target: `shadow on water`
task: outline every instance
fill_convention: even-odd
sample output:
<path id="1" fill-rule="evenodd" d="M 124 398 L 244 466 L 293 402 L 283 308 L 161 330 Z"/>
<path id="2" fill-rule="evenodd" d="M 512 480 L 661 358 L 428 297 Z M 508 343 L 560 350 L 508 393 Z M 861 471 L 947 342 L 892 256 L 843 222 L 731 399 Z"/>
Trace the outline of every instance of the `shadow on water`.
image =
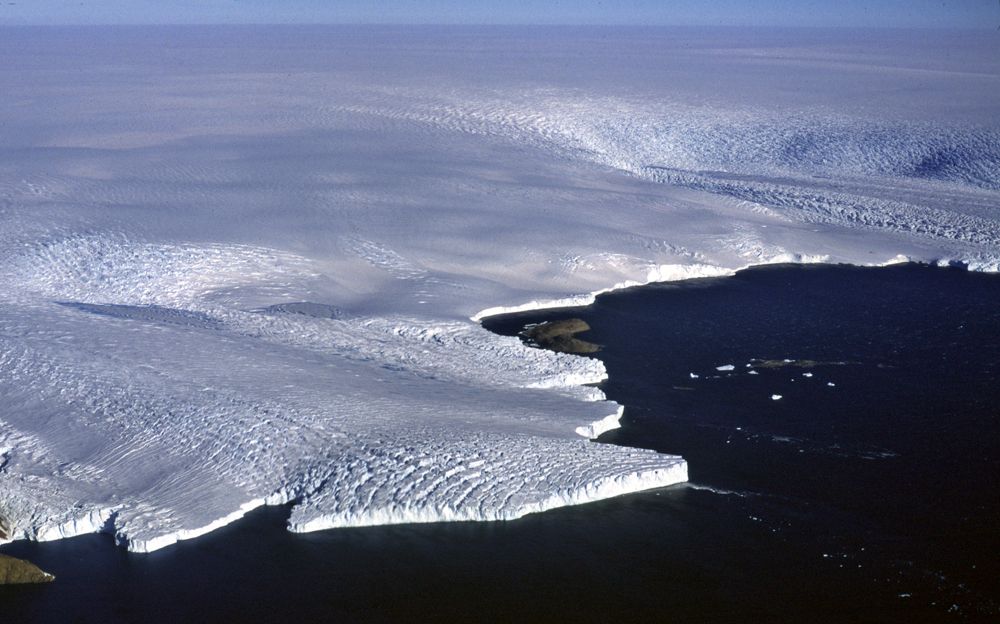
<path id="1" fill-rule="evenodd" d="M 593 306 L 495 317 L 483 322 L 490 330 L 515 335 L 525 324 L 575 316 L 592 327 L 580 337 L 605 346 L 599 356 L 609 369 L 606 394 L 627 406 L 622 428 L 604 435 L 602 442 L 659 449 L 688 457 L 692 484 L 564 509 L 502 523 L 463 523 L 344 529 L 296 536 L 284 530 L 288 507 L 263 508 L 208 536 L 146 555 L 124 553 L 106 536 L 86 536 L 47 544 L 13 543 L 1 551 L 31 560 L 58 577 L 52 585 L 0 589 L 0 613 L 11 622 L 337 621 L 419 620 L 454 621 L 603 621 L 621 618 L 697 622 L 992 621 L 1000 614 L 1000 434 L 1000 276 L 908 265 L 879 269 L 786 266 L 748 270 L 734 277 L 649 286 L 600 296 Z"/>

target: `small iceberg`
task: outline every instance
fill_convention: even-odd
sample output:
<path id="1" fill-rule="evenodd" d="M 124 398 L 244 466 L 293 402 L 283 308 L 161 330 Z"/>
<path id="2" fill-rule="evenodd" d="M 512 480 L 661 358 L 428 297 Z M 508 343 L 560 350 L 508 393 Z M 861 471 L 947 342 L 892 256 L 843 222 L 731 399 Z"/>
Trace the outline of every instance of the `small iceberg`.
<path id="1" fill-rule="evenodd" d="M 718 371 L 732 371 L 736 368 L 733 364 L 729 364 L 725 365 L 717 366 L 716 369 Z"/>
<path id="2" fill-rule="evenodd" d="M 772 394 L 771 397 L 772 400 L 775 401 L 781 400 L 783 398 L 782 395 L 778 394 Z"/>

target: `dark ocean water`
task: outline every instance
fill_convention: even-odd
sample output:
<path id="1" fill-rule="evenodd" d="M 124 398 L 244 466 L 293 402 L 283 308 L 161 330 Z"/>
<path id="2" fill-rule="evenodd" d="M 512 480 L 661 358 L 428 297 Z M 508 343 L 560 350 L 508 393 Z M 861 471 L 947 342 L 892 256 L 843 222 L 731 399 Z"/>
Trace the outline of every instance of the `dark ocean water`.
<path id="1" fill-rule="evenodd" d="M 0 617 L 4 622 L 349 621 L 591 621 L 630 620 L 693 622 L 1000 622 L 1000 276 L 912 265 L 875 269 L 822 266 L 780 266 L 749 270 L 732 277 L 643 287 L 601 296 L 593 306 L 495 317 L 484 323 L 495 332 L 515 334 L 528 322 L 583 317 L 593 329 L 580 337 L 605 346 L 598 355 L 608 367 L 607 396 L 627 406 L 622 427 L 600 441 L 684 454 L 690 464 L 690 484 L 499 523 L 464 523 L 347 529 L 300 535 L 284 532 L 285 508 L 263 509 L 216 533 L 145 556 L 122 552 L 105 536 L 86 536 L 49 544 L 8 544 L 1 552 L 30 559 L 59 577 L 52 585 L 0 589 Z"/>

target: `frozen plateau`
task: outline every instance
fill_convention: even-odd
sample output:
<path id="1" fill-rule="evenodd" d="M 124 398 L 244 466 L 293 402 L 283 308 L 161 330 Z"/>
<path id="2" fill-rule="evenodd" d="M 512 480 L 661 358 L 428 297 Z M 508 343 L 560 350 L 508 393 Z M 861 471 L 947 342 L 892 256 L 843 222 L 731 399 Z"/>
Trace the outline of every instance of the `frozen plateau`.
<path id="1" fill-rule="evenodd" d="M 590 28 L 291 27 L 6 27 L 0 38 L 0 540 L 49 540 L 102 530 L 132 551 L 150 551 L 224 526 L 258 505 L 292 503 L 290 531 L 407 522 L 502 519 L 685 481 L 688 467 L 681 457 L 591 442 L 590 438 L 617 425 L 619 409 L 591 385 L 606 373 L 598 360 L 537 350 L 483 330 L 475 320 L 492 313 L 590 301 L 598 291 L 653 281 L 724 275 L 749 265 L 778 262 L 845 262 L 869 265 L 912 259 L 996 272 L 1000 263 L 1000 41 L 995 32 Z"/>

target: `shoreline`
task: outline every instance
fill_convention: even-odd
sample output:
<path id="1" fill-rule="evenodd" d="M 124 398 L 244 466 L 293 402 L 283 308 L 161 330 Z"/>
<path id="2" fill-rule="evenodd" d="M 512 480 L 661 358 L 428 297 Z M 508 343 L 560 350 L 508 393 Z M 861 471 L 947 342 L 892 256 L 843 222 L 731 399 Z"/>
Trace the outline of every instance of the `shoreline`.
<path id="1" fill-rule="evenodd" d="M 482 320 L 493 316 L 591 305 L 599 295 L 654 284 L 706 278 L 728 277 L 744 270 L 785 264 L 794 265 L 841 265 L 868 268 L 876 268 L 908 263 L 941 267 L 956 266 L 956 261 L 939 259 L 923 261 L 897 255 L 883 262 L 864 264 L 824 261 L 806 255 L 807 260 L 789 261 L 784 255 L 767 262 L 749 264 L 739 269 L 731 269 L 710 265 L 660 265 L 650 269 L 649 276 L 666 277 L 643 282 L 631 280 L 585 294 L 562 298 L 535 301 L 513 306 L 498 306 L 485 309 L 469 319 L 482 328 Z M 109 522 L 116 512 L 112 509 L 98 511 L 98 521 L 82 522 L 77 518 L 58 526 L 36 531 L 36 538 L 20 538 L 0 540 L 0 553 L 4 545 L 21 541 L 48 542 L 91 534 L 106 534 L 127 551 L 140 554 L 152 553 L 182 541 L 196 539 L 238 521 L 250 512 L 264 506 L 295 505 L 294 499 L 279 491 L 266 497 L 245 503 L 237 510 L 204 526 L 162 536 L 139 548 L 132 548 L 132 541 L 121 542 L 116 534 L 107 530 Z M 386 515 L 383 521 L 352 523 L 339 523 L 320 518 L 304 524 L 297 530 L 287 527 L 288 532 L 305 533 L 341 528 L 453 522 L 501 522 L 555 509 L 638 493 L 686 482 L 686 462 L 683 480 L 642 485 L 642 478 L 617 493 L 613 486 L 597 486 L 598 498 L 581 497 L 573 502 L 559 502 L 543 508 L 531 509 L 515 515 L 486 519 L 466 515 L 431 511 L 420 514 Z M 592 441 L 604 433 L 619 428 L 624 406 L 604 398 L 616 410 L 607 416 L 575 428 L 575 434 Z M 1000 273 L 998 266 L 979 266 L 958 260 L 958 264 L 971 272 Z M 572 354 L 576 357 L 588 357 L 588 354 Z"/>
<path id="2" fill-rule="evenodd" d="M 536 300 L 508 306 L 497 306 L 484 309 L 468 318 L 478 324 L 484 319 L 492 316 L 567 307 L 580 307 L 592 304 L 599 295 L 652 284 L 673 282 L 694 279 L 731 276 L 743 270 L 782 264 L 797 265 L 842 265 L 866 268 L 876 268 L 908 263 L 940 267 L 958 266 L 974 272 L 991 273 L 1000 273 L 1000 262 L 986 263 L 964 259 L 936 258 L 918 258 L 897 254 L 882 262 L 860 263 L 847 260 L 834 260 L 828 256 L 816 256 L 796 254 L 782 254 L 766 261 L 745 264 L 737 269 L 702 263 L 652 265 L 647 280 L 627 280 L 606 288 L 560 298 Z"/>
<path id="3" fill-rule="evenodd" d="M 503 578 L 525 590 L 514 603 L 488 613 L 549 608 L 575 595 L 595 596 L 586 613 L 671 612 L 683 619 L 712 616 L 723 622 L 773 614 L 771 619 L 837 621 L 852 613 L 898 622 L 943 617 L 953 603 L 970 619 L 995 613 L 994 564 L 982 547 L 996 531 L 989 523 L 995 504 L 970 526 L 963 519 L 992 492 L 989 480 L 959 491 L 947 484 L 983 470 L 975 451 L 996 448 L 995 436 L 977 436 L 978 423 L 994 428 L 988 408 L 996 394 L 996 323 L 989 305 L 1000 288 L 996 276 L 912 263 L 894 268 L 767 266 L 732 279 L 644 289 L 599 300 L 587 310 L 517 315 L 488 326 L 499 335 L 513 336 L 524 323 L 543 323 L 574 314 L 592 326 L 595 340 L 607 345 L 608 393 L 629 407 L 626 427 L 605 440 L 612 444 L 682 452 L 696 466 L 695 483 L 536 514 L 511 522 L 438 522 L 290 535 L 287 528 L 293 505 L 258 509 L 219 531 L 153 554 L 127 553 L 102 534 L 51 544 L 21 543 L 8 552 L 36 561 L 59 575 L 61 583 L 47 588 L 5 591 L 16 619 L 52 621 L 58 605 L 73 605 L 90 615 L 129 605 L 137 614 L 152 612 L 152 622 L 192 618 L 156 609 L 157 591 L 184 599 L 167 608 L 205 615 L 254 608 L 252 598 L 283 614 L 352 608 L 378 615 L 397 604 L 413 613 L 447 604 L 460 611 L 480 608 L 489 596 L 511 603 Z M 965 461 L 928 465 L 941 422 L 947 422 Z M 909 521 L 927 495 L 946 501 L 915 528 Z M 691 394 L 669 389 L 692 370 L 702 374 Z M 971 543 L 952 530 L 966 526 L 988 531 Z M 901 477 L 914 479 L 912 489 L 893 488 Z M 774 405 L 765 396 L 774 389 L 786 398 Z M 859 348 L 854 366 L 838 365 Z M 807 368 L 786 368 L 787 357 Z M 758 375 L 742 363 L 761 363 Z M 956 367 L 955 356 L 973 358 Z"/>

